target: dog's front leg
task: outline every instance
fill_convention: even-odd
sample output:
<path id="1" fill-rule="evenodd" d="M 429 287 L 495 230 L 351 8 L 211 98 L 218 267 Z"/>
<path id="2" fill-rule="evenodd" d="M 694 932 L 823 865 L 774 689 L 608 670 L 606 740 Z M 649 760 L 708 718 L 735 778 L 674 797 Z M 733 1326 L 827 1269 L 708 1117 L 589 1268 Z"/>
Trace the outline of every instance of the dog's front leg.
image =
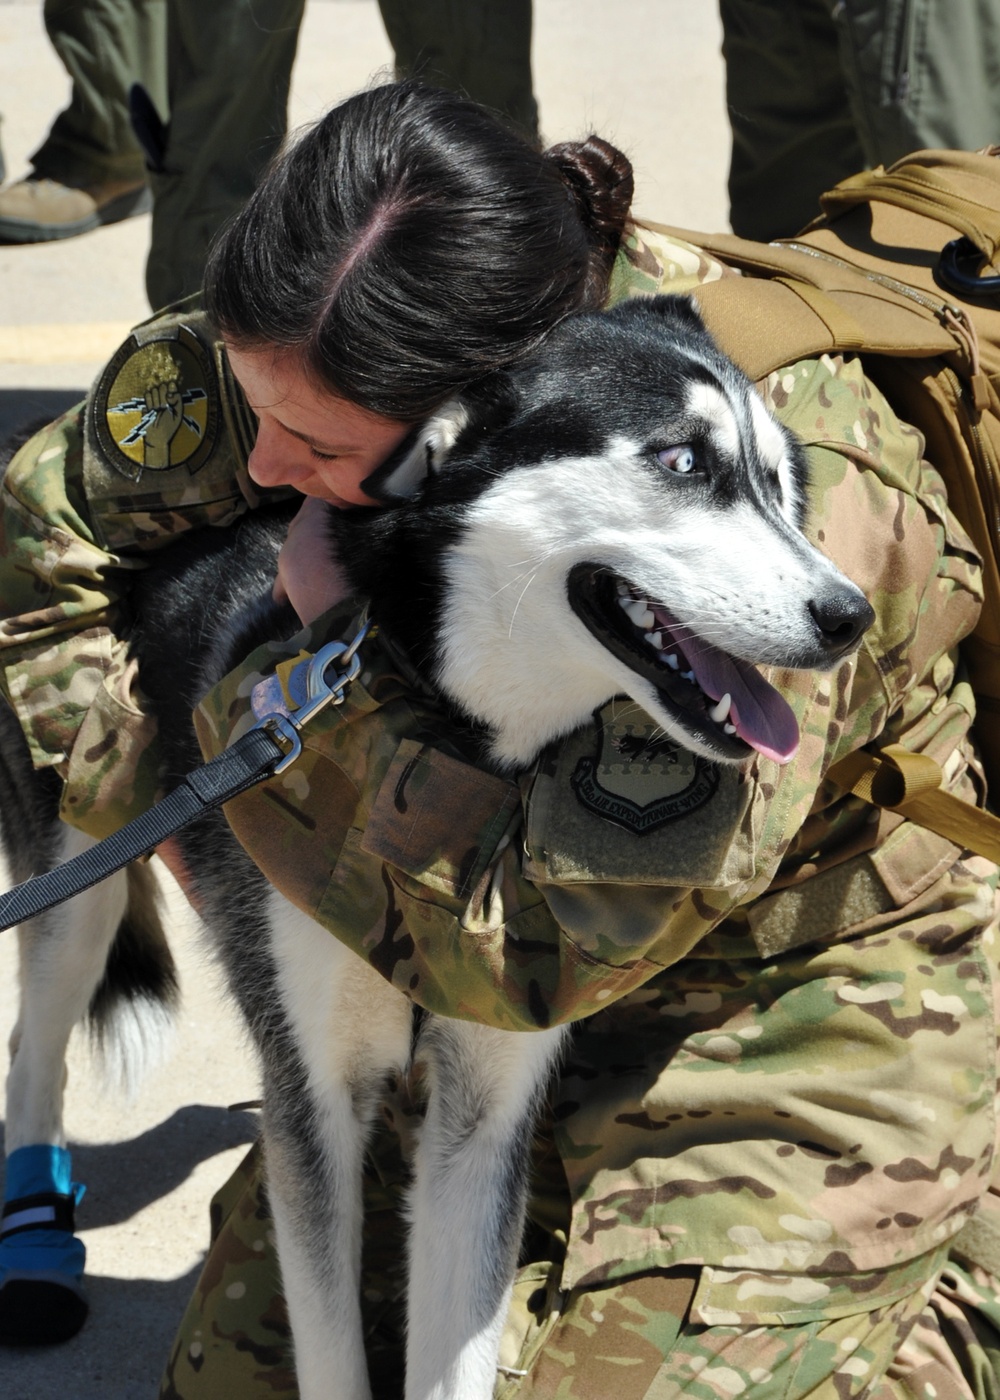
<path id="1" fill-rule="evenodd" d="M 428 1109 L 417 1152 L 411 1214 L 406 1400 L 488 1400 L 493 1396 L 500 1338 L 507 1312 L 523 1228 L 531 1136 L 535 1112 L 563 1043 L 564 1028 L 528 1034 L 515 1034 L 464 1022 L 434 1018 L 425 1028 L 418 1051 L 428 1068 Z"/>
<path id="2" fill-rule="evenodd" d="M 309 1097 L 290 1094 L 287 1080 L 265 1091 L 264 1141 L 267 1188 L 274 1221 L 279 1263 L 293 1340 L 294 1359 L 301 1400 L 368 1400 L 371 1394 L 364 1351 L 360 1299 L 360 1283 L 363 1155 L 367 1125 L 359 1119 L 346 1084 L 328 1089 L 322 1107 Z"/>
<path id="3" fill-rule="evenodd" d="M 301 1400 L 368 1400 L 370 1389 L 364 1352 L 360 1305 L 363 1156 L 387 1074 L 404 1071 L 410 1056 L 412 1009 L 408 1001 L 330 935 L 276 894 L 271 907 L 274 932 L 271 940 L 286 1026 L 267 1056 L 264 1134 L 268 1188 L 275 1224 L 279 1260 L 293 1337 L 296 1369 Z"/>

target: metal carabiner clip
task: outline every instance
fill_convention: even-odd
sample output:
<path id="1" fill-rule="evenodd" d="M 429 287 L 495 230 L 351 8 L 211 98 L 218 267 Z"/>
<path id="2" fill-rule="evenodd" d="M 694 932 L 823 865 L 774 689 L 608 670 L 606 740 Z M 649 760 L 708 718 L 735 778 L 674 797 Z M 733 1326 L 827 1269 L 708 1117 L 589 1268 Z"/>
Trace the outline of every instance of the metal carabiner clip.
<path id="1" fill-rule="evenodd" d="M 347 688 L 360 672 L 360 645 L 370 630 L 372 624 L 366 616 L 359 630 L 350 643 L 335 641 L 327 644 L 310 659 L 306 674 L 306 704 L 295 714 L 304 716 L 296 723 L 303 724 L 317 712 L 313 707 L 318 702 L 323 706 L 330 703 L 339 704 L 343 701 Z M 346 668 L 340 671 L 332 681 L 328 681 L 326 673 L 335 662 Z"/>
<path id="2" fill-rule="evenodd" d="M 283 773 L 302 753 L 301 730 L 327 706 L 343 704 L 349 687 L 359 674 L 361 667 L 360 646 L 372 628 L 372 621 L 364 613 L 359 630 L 350 642 L 334 641 L 325 645 L 308 661 L 305 679 L 306 698 L 303 705 L 288 715 L 276 712 L 263 716 L 254 727 L 269 729 L 273 738 L 282 740 L 290 746 L 273 770 L 274 774 Z M 327 673 L 336 662 L 340 666 L 332 678 L 328 679 Z"/>

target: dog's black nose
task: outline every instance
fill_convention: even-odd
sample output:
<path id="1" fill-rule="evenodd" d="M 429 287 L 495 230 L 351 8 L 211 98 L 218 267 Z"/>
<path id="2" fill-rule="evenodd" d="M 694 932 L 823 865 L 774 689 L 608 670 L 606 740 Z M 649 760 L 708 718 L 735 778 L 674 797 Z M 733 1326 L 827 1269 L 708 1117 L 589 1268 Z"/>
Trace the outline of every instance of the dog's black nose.
<path id="1" fill-rule="evenodd" d="M 809 601 L 808 608 L 817 629 L 822 646 L 829 652 L 846 652 L 854 646 L 874 620 L 874 611 L 862 594 L 855 590 L 839 590 Z"/>

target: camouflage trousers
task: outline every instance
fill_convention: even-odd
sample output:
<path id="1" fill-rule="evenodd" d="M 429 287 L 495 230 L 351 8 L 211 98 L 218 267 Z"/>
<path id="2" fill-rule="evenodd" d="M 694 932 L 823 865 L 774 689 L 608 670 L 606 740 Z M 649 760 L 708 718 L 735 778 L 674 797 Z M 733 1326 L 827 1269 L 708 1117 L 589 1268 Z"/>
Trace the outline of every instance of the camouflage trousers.
<path id="1" fill-rule="evenodd" d="M 677 1395 L 719 1400 L 745 1395 L 770 1400 L 815 1396 L 847 1400 L 996 1400 L 1000 1395 L 1000 1286 L 994 1276 L 954 1250 L 951 1257 L 925 1256 L 900 1267 L 900 1297 L 889 1305 L 867 1312 L 861 1294 L 857 1313 L 787 1326 L 696 1326 L 688 1315 L 700 1272 L 697 1268 L 654 1270 L 604 1285 L 561 1292 L 558 1189 L 552 1157 L 541 1160 L 542 1203 L 526 1234 L 526 1261 L 519 1270 L 501 1352 L 495 1400 L 670 1400 Z M 298 1395 L 259 1147 L 254 1148 L 212 1202 L 212 1245 L 195 1293 L 183 1319 L 161 1388 L 160 1400 L 297 1400 Z M 374 1400 L 402 1397 L 404 1248 L 401 1206 L 406 1167 L 385 1134 L 367 1161 L 363 1305 Z M 1000 1197 L 990 1194 L 976 1219 L 1000 1240 Z"/>

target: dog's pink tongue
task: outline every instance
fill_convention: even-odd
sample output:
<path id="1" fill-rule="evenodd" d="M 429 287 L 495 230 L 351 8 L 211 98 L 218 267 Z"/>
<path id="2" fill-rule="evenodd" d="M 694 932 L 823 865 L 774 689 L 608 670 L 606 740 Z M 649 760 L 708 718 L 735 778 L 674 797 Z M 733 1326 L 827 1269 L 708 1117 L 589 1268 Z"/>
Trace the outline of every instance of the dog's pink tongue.
<path id="1" fill-rule="evenodd" d="M 788 763 L 796 754 L 800 737 L 796 718 L 789 705 L 774 687 L 767 682 L 754 667 L 714 648 L 697 638 L 681 625 L 671 623 L 671 630 L 680 642 L 701 689 L 716 702 L 727 693 L 732 697 L 729 718 L 741 739 L 764 756 L 782 764 Z"/>

